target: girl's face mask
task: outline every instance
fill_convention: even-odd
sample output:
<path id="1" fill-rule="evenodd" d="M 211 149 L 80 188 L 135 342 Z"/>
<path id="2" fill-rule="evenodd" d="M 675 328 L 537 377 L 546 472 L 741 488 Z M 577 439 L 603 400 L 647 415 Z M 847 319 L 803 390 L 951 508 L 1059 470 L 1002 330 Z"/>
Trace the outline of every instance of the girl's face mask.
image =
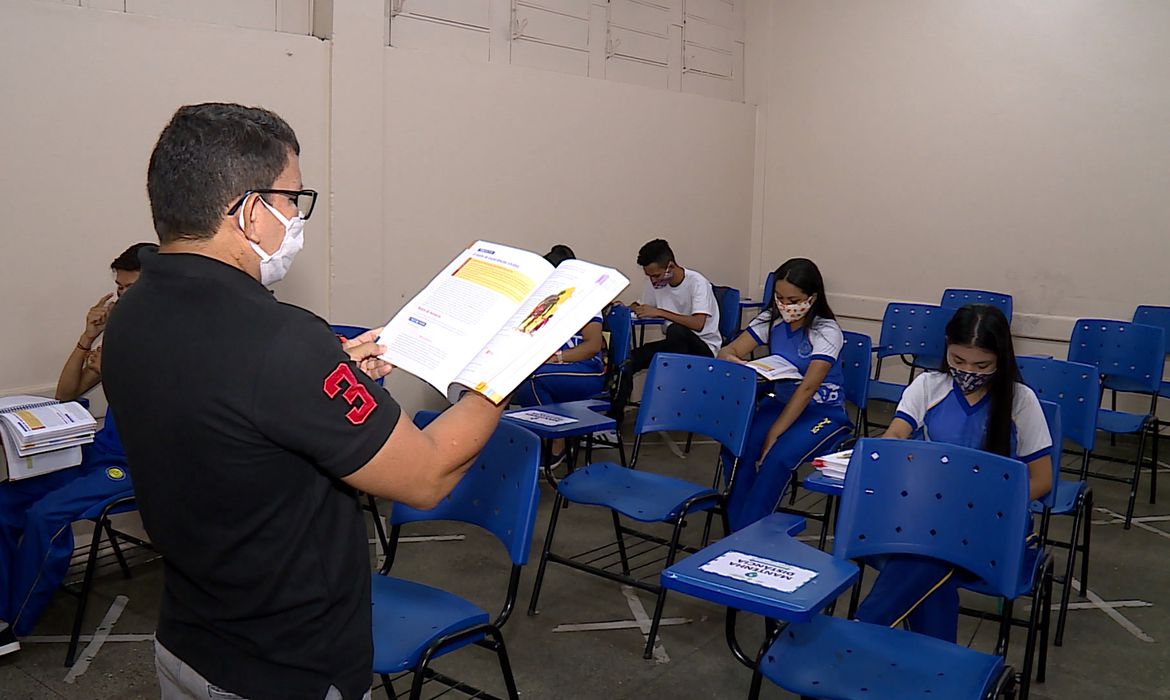
<path id="1" fill-rule="evenodd" d="M 786 304 L 779 298 L 775 299 L 777 307 L 784 322 L 791 323 L 797 322 L 804 318 L 811 309 L 815 301 L 815 295 L 811 295 L 803 301 L 791 304 Z"/>
<path id="2" fill-rule="evenodd" d="M 985 386 L 995 374 L 995 370 L 987 372 L 976 372 L 956 369 L 951 367 L 950 372 L 956 383 L 964 394 L 970 394 Z"/>

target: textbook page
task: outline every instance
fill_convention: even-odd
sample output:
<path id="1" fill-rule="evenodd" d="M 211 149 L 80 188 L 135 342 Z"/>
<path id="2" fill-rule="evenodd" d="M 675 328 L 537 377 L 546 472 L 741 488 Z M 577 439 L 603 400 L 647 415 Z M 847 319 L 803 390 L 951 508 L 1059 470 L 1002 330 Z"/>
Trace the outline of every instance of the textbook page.
<path id="1" fill-rule="evenodd" d="M 800 380 L 804 377 L 793 364 L 779 355 L 772 355 L 744 363 L 770 382 L 785 379 Z"/>
<path id="2" fill-rule="evenodd" d="M 554 269 L 545 259 L 531 252 L 478 240 L 450 263 L 386 325 L 377 342 L 388 348 L 381 357 L 395 366 L 427 382 L 446 395 L 456 377 Z"/>
<path id="3" fill-rule="evenodd" d="M 543 363 L 559 350 L 566 341 L 580 330 L 610 302 L 628 286 L 628 279 L 615 270 L 580 260 L 566 260 L 537 288 L 456 378 L 456 383 L 481 393 L 496 403 L 502 401 Z"/>

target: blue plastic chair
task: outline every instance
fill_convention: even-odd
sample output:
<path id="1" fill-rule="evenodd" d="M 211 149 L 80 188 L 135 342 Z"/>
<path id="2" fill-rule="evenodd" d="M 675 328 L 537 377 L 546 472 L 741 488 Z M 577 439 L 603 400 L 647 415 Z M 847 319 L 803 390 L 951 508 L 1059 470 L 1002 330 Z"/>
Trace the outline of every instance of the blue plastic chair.
<path id="1" fill-rule="evenodd" d="M 392 563 L 402 527 L 409 523 L 443 520 L 473 524 L 491 533 L 504 545 L 511 561 L 511 571 L 504 605 L 494 620 L 482 608 L 461 597 L 423 584 L 378 573 L 372 575 L 374 673 L 381 674 L 388 697 L 396 698 L 390 675 L 413 671 L 411 700 L 420 698 L 424 681 L 430 677 L 455 687 L 454 682 L 429 670 L 431 660 L 474 643 L 496 652 L 510 699 L 517 700 L 518 694 L 500 629 L 508 619 L 516 600 L 522 568 L 527 563 L 538 504 L 539 440 L 534 434 L 517 425 L 501 422 L 477 459 L 453 491 L 434 508 L 426 512 L 396 503 L 389 517 L 392 546 L 388 563 Z M 421 428 L 429 424 L 439 413 L 420 410 L 414 421 Z"/>
<path id="2" fill-rule="evenodd" d="M 719 331 L 724 345 L 732 341 L 739 332 L 740 328 L 740 303 L 741 295 L 740 290 L 731 287 L 712 285 L 713 291 L 717 301 L 720 315 Z"/>
<path id="3" fill-rule="evenodd" d="M 772 302 L 774 292 L 775 272 L 773 271 L 768 273 L 765 282 L 761 299 L 748 302 L 741 303 L 741 308 L 762 309 L 768 307 Z"/>
<path id="4" fill-rule="evenodd" d="M 843 371 L 845 397 L 847 402 L 854 404 L 859 411 L 855 424 L 854 437 L 865 437 L 868 432 L 868 420 L 867 409 L 872 357 L 871 339 L 865 334 L 843 330 L 844 342 L 839 358 Z M 795 484 L 803 489 L 826 496 L 823 508 L 820 513 L 792 510 L 796 500 L 796 488 L 791 489 L 789 505 L 783 512 L 796 514 L 819 521 L 821 525 L 817 548 L 824 550 L 831 526 L 835 502 L 842 488 L 842 481 L 826 477 L 819 471 L 815 470 Z M 842 445 L 838 443 L 831 451 L 841 449 Z"/>
<path id="5" fill-rule="evenodd" d="M 115 530 L 111 520 L 113 516 L 138 510 L 136 497 L 131 489 L 122 493 L 95 504 L 78 517 L 76 522 L 87 520 L 94 522 L 94 527 L 80 589 L 73 591 L 66 585 L 65 589 L 78 595 L 78 602 L 75 612 L 72 629 L 66 652 L 65 667 L 72 667 L 75 661 L 83 622 L 98 563 L 98 557 L 103 533 L 108 541 L 124 577 L 130 579 L 130 569 L 118 543 L 119 538 L 127 540 L 136 545 L 153 549 L 151 544 L 132 535 Z"/>
<path id="6" fill-rule="evenodd" d="M 940 365 L 945 352 L 945 327 L 953 314 L 953 310 L 931 305 L 902 303 L 891 303 L 887 307 L 883 316 L 879 344 L 873 348 L 877 360 L 874 377 L 869 386 L 869 399 L 898 404 L 906 385 L 879 380 L 883 359 L 893 356 L 900 356 L 904 364 L 911 367 L 912 379 L 914 368 L 928 366 L 933 369 Z"/>
<path id="7" fill-rule="evenodd" d="M 848 331 L 843 331 L 844 344 L 839 355 L 843 373 L 845 398 L 858 409 L 858 417 L 855 423 L 857 436 L 866 436 L 868 429 L 868 414 L 867 410 L 872 362 L 872 341 L 866 334 Z"/>
<path id="8" fill-rule="evenodd" d="M 1087 472 L 1088 458 L 1095 446 L 1097 412 L 1101 390 L 1097 370 L 1094 366 L 1046 358 L 1017 357 L 1023 381 L 1036 392 L 1044 404 L 1051 402 L 1060 407 L 1060 430 L 1062 437 L 1082 450 L 1082 473 Z M 1054 488 L 1041 503 L 1032 503 L 1033 512 L 1046 513 L 1041 522 L 1040 535 L 1043 544 L 1069 549 L 1064 576 L 1058 580 L 1063 586 L 1054 642 L 1059 647 L 1062 643 L 1077 555 L 1081 554 L 1080 591 L 1084 596 L 1088 586 L 1093 499 L 1093 492 L 1086 480 L 1060 478 L 1057 444 L 1054 438 Z M 1071 516 L 1073 520 L 1071 532 L 1067 541 L 1052 538 L 1049 532 L 1050 515 Z"/>
<path id="9" fill-rule="evenodd" d="M 1027 467 L 1021 462 L 980 451 L 941 443 L 864 438 L 855 447 L 843 493 L 833 557 L 843 561 L 892 554 L 924 556 L 947 562 L 983 580 L 988 590 L 1009 599 L 1014 596 L 1028 564 L 1025 541 L 1029 527 Z M 988 654 L 904 630 L 821 615 L 807 624 L 792 624 L 773 633 L 755 673 L 751 697 L 758 698 L 760 674 L 792 693 L 816 698 L 861 698 L 903 700 L 914 698 L 980 699 L 991 697 L 1014 686 L 1013 674 L 1002 655 Z M 1026 656 L 1023 679 L 1030 673 Z"/>
<path id="10" fill-rule="evenodd" d="M 1039 634 L 1039 659 L 1036 665 L 1036 682 L 1045 682 L 1049 634 L 1051 627 L 1051 596 L 1053 560 L 1044 543 L 1051 509 L 1054 503 L 1055 487 L 1059 480 L 1062 437 L 1060 409 L 1058 404 L 1048 401 L 1040 401 L 1053 446 L 1051 455 L 1053 488 L 1043 497 L 1030 503 L 1029 508 L 1033 513 L 1040 513 L 1042 525 L 1038 539 L 1029 543 L 1026 553 L 1028 558 L 1013 598 L 1032 597 L 1032 615 L 1027 619 L 1017 619 L 1012 615 L 1013 599 L 1002 600 L 1002 613 L 996 614 L 961 607 L 962 613 L 997 621 L 1000 625 L 996 652 L 1006 657 L 1010 640 L 1010 626 L 1020 626 L 1028 629 L 1028 646 L 1025 652 L 1025 670 L 1032 668 L 1036 650 L 1033 643 Z M 982 594 L 996 596 L 983 581 L 975 581 L 960 587 Z M 1030 679 L 1026 673 L 1021 680 L 1022 696 L 1026 697 Z M 1039 610 L 1040 620 L 1035 616 Z"/>
<path id="11" fill-rule="evenodd" d="M 1136 308 L 1133 319 L 1134 323 L 1159 327 L 1163 330 L 1166 347 L 1166 356 L 1170 359 L 1170 306 L 1163 306 L 1141 305 Z M 1159 397 L 1170 399 L 1170 381 L 1163 379 L 1160 386 Z M 1168 422 L 1159 419 L 1158 423 L 1159 429 Z"/>
<path id="12" fill-rule="evenodd" d="M 680 546 L 680 537 L 688 515 L 698 512 L 720 513 L 725 531 L 729 529 L 726 513 L 722 510 L 727 492 L 635 468 L 645 434 L 671 430 L 694 433 L 714 439 L 736 457 L 730 465 L 717 462 L 713 484 L 719 484 L 722 469 L 727 469 L 729 489 L 746 442 L 755 407 L 756 373 L 746 366 L 725 361 L 660 352 L 649 370 L 635 428 L 636 437 L 629 469 L 613 463 L 595 463 L 572 472 L 557 484 L 557 491 L 528 613 L 535 615 L 547 565 L 550 561 L 638 588 L 658 596 L 643 657 L 651 658 L 665 601 L 666 588 L 633 576 L 624 535 L 668 545 L 664 568 L 673 564 L 679 551 L 695 551 Z M 611 512 L 620 563 L 620 572 L 594 565 L 552 552 L 558 520 L 565 502 L 604 507 Z M 669 542 L 629 528 L 621 524 L 621 516 L 643 523 L 669 523 L 673 529 Z"/>
<path id="13" fill-rule="evenodd" d="M 1130 490 L 1124 526 L 1128 531 L 1131 527 L 1139 480 L 1148 436 L 1152 432 L 1150 503 L 1156 502 L 1158 462 L 1157 403 L 1161 385 L 1166 346 L 1165 335 L 1161 328 L 1115 320 L 1083 319 L 1076 321 L 1070 341 L 1067 360 L 1095 366 L 1101 376 L 1103 388 L 1111 390 L 1113 399 L 1110 409 L 1098 409 L 1096 429 L 1112 434 L 1136 434 L 1139 440 L 1132 478 L 1097 473 L 1090 474 L 1096 477 L 1129 484 Z M 1116 410 L 1116 392 L 1140 394 L 1150 396 L 1150 405 L 1147 415 Z"/>
<path id="14" fill-rule="evenodd" d="M 1010 325 L 1013 315 L 1013 298 L 1011 294 L 970 289 L 957 289 L 947 288 L 943 293 L 940 302 L 941 307 L 952 309 L 957 309 L 970 304 L 984 304 L 994 306 L 1001 309 Z"/>

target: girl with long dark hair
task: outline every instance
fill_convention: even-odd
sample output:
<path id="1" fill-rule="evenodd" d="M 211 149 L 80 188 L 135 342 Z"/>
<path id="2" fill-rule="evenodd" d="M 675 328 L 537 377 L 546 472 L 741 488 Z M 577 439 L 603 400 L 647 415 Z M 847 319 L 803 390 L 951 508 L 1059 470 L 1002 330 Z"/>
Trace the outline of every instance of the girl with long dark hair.
<path id="1" fill-rule="evenodd" d="M 1040 498 L 1052 488 L 1051 437 L 1036 393 L 1021 382 L 1007 319 L 997 307 L 975 303 L 958 309 L 946 327 L 946 354 L 941 371 L 923 373 L 907 387 L 884 437 L 904 439 L 920 434 L 922 439 L 959 445 L 1018 459 L 1028 464 L 1031 499 Z M 907 621 L 911 630 L 954 642 L 957 634 L 959 572 L 949 565 L 922 557 L 892 556 L 880 563 L 881 572 L 868 596 L 856 613 L 859 620 L 894 626 Z"/>
<path id="2" fill-rule="evenodd" d="M 838 360 L 844 337 L 827 300 L 822 275 L 813 261 L 795 257 L 782 264 L 774 273 L 774 292 L 768 307 L 751 322 L 746 330 L 720 351 L 718 358 L 738 362 L 745 361 L 756 347 L 763 345 L 792 364 L 802 374 L 802 380 L 777 382 L 758 404 L 745 453 L 729 494 L 728 511 L 732 529 L 740 528 L 774 511 L 796 466 L 834 447 L 853 427 L 844 409 L 843 371 Z"/>

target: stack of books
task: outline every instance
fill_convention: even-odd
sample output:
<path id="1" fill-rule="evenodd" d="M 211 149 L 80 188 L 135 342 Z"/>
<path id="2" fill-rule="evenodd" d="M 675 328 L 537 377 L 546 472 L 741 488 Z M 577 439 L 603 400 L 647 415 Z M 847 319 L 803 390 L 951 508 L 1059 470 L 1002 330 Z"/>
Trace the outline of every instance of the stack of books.
<path id="1" fill-rule="evenodd" d="M 81 459 L 80 446 L 92 442 L 97 428 L 96 422 L 86 409 L 76 402 L 63 403 L 42 397 L 19 395 L 0 399 L 0 439 L 3 443 L 3 455 L 8 478 L 17 478 L 45 473 L 80 463 Z"/>
<path id="2" fill-rule="evenodd" d="M 812 463 L 814 467 L 819 470 L 824 476 L 840 480 L 844 480 L 852 453 L 852 450 L 847 450 L 815 458 Z"/>

